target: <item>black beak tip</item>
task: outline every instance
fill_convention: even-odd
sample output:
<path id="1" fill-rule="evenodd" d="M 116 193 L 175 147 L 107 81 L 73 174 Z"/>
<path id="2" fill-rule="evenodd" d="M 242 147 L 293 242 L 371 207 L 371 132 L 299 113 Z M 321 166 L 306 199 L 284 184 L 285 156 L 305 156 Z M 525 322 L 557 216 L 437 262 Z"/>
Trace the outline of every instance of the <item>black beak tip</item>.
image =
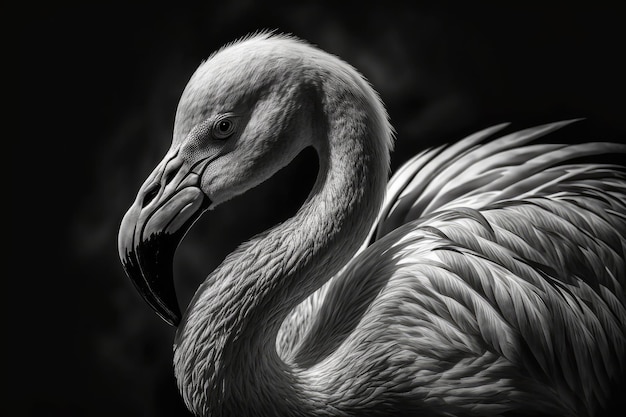
<path id="1" fill-rule="evenodd" d="M 157 314 L 167 323 L 176 327 L 180 324 L 182 316 L 175 292 L 173 276 L 173 259 L 177 247 L 187 231 L 195 221 L 210 206 L 211 202 L 199 189 L 194 192 L 188 192 L 178 205 L 182 214 L 182 209 L 201 198 L 200 204 L 195 204 L 193 212 L 185 212 L 186 219 L 182 225 L 167 232 L 168 218 L 171 222 L 172 214 L 166 211 L 158 216 L 154 215 L 151 220 L 160 228 L 152 226 L 150 236 L 145 236 L 145 224 L 146 220 L 142 220 L 142 229 L 138 229 L 140 210 L 133 206 L 127 213 L 122 221 L 118 238 L 118 251 L 124 270 L 142 297 Z"/>
<path id="2" fill-rule="evenodd" d="M 152 291 L 147 294 L 142 294 L 144 298 L 156 313 L 167 323 L 177 328 L 181 320 L 181 314 L 180 310 L 173 287 L 172 287 L 170 291 L 162 293 L 159 291 Z"/>
<path id="3" fill-rule="evenodd" d="M 180 323 L 181 319 L 181 315 L 180 311 L 176 311 L 166 310 L 155 309 L 156 312 L 165 322 L 174 327 L 178 327 Z"/>
<path id="4" fill-rule="evenodd" d="M 160 317 L 167 323 L 173 326 L 177 327 L 181 320 L 182 315 L 177 300 L 173 284 L 173 278 L 170 263 L 157 256 L 158 261 L 145 263 L 145 268 L 141 268 L 136 251 L 128 251 L 122 262 L 125 272 L 135 287 L 142 297 L 154 311 Z M 151 251 L 143 252 L 144 246 L 140 245 L 137 249 L 145 255 L 152 255 L 164 251 Z"/>

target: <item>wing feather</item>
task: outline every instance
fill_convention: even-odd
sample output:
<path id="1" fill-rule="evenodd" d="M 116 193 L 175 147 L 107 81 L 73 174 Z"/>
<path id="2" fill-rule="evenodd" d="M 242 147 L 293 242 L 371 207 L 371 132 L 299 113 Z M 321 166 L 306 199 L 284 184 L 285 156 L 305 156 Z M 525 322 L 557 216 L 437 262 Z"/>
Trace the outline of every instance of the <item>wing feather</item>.
<path id="1" fill-rule="evenodd" d="M 465 195 L 465 192 L 476 189 L 479 184 L 484 185 L 506 173 L 506 167 L 529 160 L 529 156 L 535 156 L 555 147 L 560 147 L 564 145 L 535 145 L 522 147 L 526 144 L 575 121 L 569 120 L 543 125 L 508 134 L 490 142 L 481 144 L 490 136 L 504 129 L 509 124 L 501 124 L 480 131 L 446 148 L 437 148 L 436 152 L 424 152 L 406 163 L 400 170 L 401 175 L 394 175 L 390 181 L 390 190 L 393 190 L 385 201 L 376 229 L 375 236 L 379 238 L 400 225 L 435 211 L 445 204 Z"/>
<path id="2" fill-rule="evenodd" d="M 614 382 L 624 377 L 626 365 L 626 182 L 623 166 L 572 163 L 577 158 L 606 153 L 626 153 L 626 146 L 605 143 L 570 145 L 531 144 L 533 140 L 572 122 L 567 121 L 530 128 L 482 144 L 488 137 L 506 128 L 505 124 L 483 130 L 454 145 L 424 151 L 403 166 L 392 179 L 377 225 L 371 231 L 371 238 L 349 265 L 314 297 L 307 332 L 293 347 L 292 361 L 320 376 L 340 363 L 356 378 L 348 385 L 357 390 L 359 380 L 402 387 L 402 392 L 423 393 L 435 405 L 437 396 L 447 394 L 460 404 L 471 404 L 475 389 L 490 390 L 512 402 L 543 396 L 542 404 L 551 404 L 562 413 L 592 414 L 606 401 Z M 372 402 L 379 392 L 373 390 L 367 394 Z M 476 407 L 489 410 L 489 402 Z M 521 391 L 535 394 L 526 398 Z"/>

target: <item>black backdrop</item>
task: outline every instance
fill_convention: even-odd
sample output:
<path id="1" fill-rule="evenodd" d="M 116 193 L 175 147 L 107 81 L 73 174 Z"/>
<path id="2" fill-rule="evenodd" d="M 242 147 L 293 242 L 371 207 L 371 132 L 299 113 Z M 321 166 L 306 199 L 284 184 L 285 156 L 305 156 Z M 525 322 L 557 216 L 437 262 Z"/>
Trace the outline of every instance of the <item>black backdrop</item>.
<path id="1" fill-rule="evenodd" d="M 12 253 L 5 266 L 5 312 L 9 394 L 7 403 L 13 415 L 166 416 L 187 415 L 176 390 L 171 367 L 173 329 L 161 322 L 140 299 L 123 273 L 117 257 L 116 236 L 119 222 L 141 183 L 168 148 L 177 100 L 187 80 L 198 64 L 220 45 L 261 28 L 293 33 L 345 59 L 367 76 L 387 104 L 398 139 L 392 167 L 396 168 L 417 150 L 444 141 L 451 141 L 492 124 L 510 120 L 519 128 L 564 118 L 587 117 L 566 132 L 574 141 L 626 139 L 624 56 L 626 50 L 623 18 L 617 8 L 604 8 L 597 4 L 562 8 L 460 5 L 442 1 L 438 5 L 397 7 L 382 1 L 375 6 L 342 6 L 332 3 L 256 2 L 240 0 L 185 7 L 181 5 L 49 7 L 35 6 L 21 15 L 21 77 L 17 85 L 22 108 L 21 141 L 11 140 L 12 205 Z M 216 211 L 196 225 L 179 249 L 175 264 L 180 302 L 185 305 L 197 285 L 220 260 L 241 241 L 293 212 L 292 196 L 306 193 L 299 176 L 289 173 Z"/>

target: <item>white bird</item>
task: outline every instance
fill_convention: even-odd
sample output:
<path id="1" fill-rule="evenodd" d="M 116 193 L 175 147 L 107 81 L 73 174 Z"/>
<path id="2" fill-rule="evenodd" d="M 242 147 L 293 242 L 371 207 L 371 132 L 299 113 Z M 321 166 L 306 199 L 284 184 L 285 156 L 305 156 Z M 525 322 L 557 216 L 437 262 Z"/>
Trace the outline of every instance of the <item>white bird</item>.
<path id="1" fill-rule="evenodd" d="M 607 153 L 626 153 L 625 145 L 602 143 L 568 145 L 531 143 L 535 139 L 569 123 L 559 122 L 489 139 L 506 125 L 491 127 L 450 145 L 424 151 L 405 164 L 387 184 L 393 133 L 385 109 L 375 91 L 355 69 L 338 58 L 291 36 L 259 33 L 227 45 L 202 63 L 186 85 L 177 110 L 171 149 L 143 185 L 119 227 L 119 252 L 125 269 L 148 303 L 168 322 L 178 326 L 174 347 L 174 371 L 182 397 L 191 412 L 201 416 L 536 415 L 592 416 L 603 411 L 613 386 L 624 378 L 626 355 L 626 183 L 623 166 L 575 163 L 578 158 Z M 207 277 L 180 318 L 172 281 L 172 260 L 176 246 L 199 215 L 265 181 L 308 147 L 313 147 L 319 156 L 319 173 L 308 198 L 293 217 L 244 243 Z"/>

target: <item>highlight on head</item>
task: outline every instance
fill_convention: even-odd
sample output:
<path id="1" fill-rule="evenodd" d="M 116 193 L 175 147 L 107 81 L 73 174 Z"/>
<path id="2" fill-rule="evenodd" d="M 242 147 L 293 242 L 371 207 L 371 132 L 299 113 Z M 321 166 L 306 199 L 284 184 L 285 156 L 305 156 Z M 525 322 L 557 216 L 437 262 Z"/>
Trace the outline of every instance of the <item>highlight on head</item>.
<path id="1" fill-rule="evenodd" d="M 176 115 L 174 141 L 181 140 L 190 130 L 213 112 L 230 111 L 249 108 L 274 85 L 283 88 L 287 85 L 297 82 L 321 85 L 326 77 L 335 76 L 343 77 L 345 82 L 353 84 L 364 94 L 364 99 L 377 110 L 373 114 L 381 119 L 377 121 L 382 132 L 386 132 L 386 142 L 389 152 L 393 149 L 394 130 L 390 123 L 386 110 L 378 94 L 364 76 L 348 63 L 291 34 L 283 34 L 270 30 L 265 30 L 250 34 L 225 45 L 202 62 L 191 77 L 181 97 Z"/>
<path id="2" fill-rule="evenodd" d="M 225 115 L 233 115 L 237 122 L 237 130 L 222 143 L 220 153 L 203 167 L 202 189 L 213 202 L 215 206 L 263 182 L 294 159 L 296 155 L 309 145 L 319 149 L 318 138 L 328 137 L 329 121 L 329 114 L 360 113 L 359 120 L 367 120 L 367 131 L 378 138 L 370 143 L 377 148 L 372 154 L 381 156 L 382 163 L 389 168 L 389 157 L 393 141 L 393 132 L 385 109 L 378 95 L 363 76 L 343 60 L 293 36 L 262 31 L 230 43 L 214 53 L 200 65 L 191 77 L 180 99 L 174 129 L 173 148 L 190 148 L 190 140 L 194 145 L 186 154 L 199 153 L 203 144 L 216 145 L 211 141 L 216 135 L 208 135 L 206 125 L 212 126 Z M 346 107 L 344 113 L 336 109 L 342 106 Z"/>

